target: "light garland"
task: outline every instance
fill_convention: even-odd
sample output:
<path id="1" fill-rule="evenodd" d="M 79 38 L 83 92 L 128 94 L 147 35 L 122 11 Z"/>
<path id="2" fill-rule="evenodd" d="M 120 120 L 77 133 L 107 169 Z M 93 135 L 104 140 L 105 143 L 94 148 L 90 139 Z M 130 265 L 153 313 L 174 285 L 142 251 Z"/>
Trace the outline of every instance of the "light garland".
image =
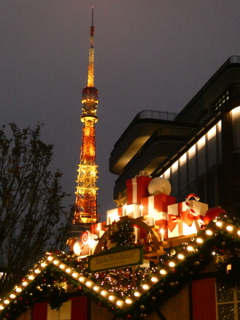
<path id="1" fill-rule="evenodd" d="M 48 253 L 40 260 L 22 282 L 19 286 L 15 286 L 11 293 L 2 300 L 0 300 L 0 310 L 4 310 L 12 302 L 19 298 L 20 293 L 27 288 L 30 283 L 50 265 L 52 265 L 82 285 L 86 286 L 90 290 L 96 294 L 109 301 L 113 304 L 121 309 L 126 309 L 136 301 L 152 287 L 162 279 L 170 272 L 186 259 L 189 256 L 195 254 L 204 243 L 207 240 L 216 232 L 220 230 L 239 238 L 240 236 L 240 228 L 222 220 L 216 219 L 208 229 L 201 231 L 201 235 L 190 241 L 190 243 L 184 244 L 183 249 L 174 254 L 170 260 L 169 258 L 167 266 L 163 267 L 157 272 L 157 268 L 152 272 L 152 276 L 141 285 L 141 290 L 135 290 L 124 300 L 120 299 L 114 292 L 103 290 L 93 281 L 89 280 L 89 278 L 82 275 L 73 268 L 70 267 L 59 259 L 57 255 Z M 211 254 L 217 254 L 214 250 Z M 116 286 L 116 292 L 119 290 Z M 170 285 L 176 285 L 171 283 Z M 129 287 L 131 290 L 131 285 Z"/>

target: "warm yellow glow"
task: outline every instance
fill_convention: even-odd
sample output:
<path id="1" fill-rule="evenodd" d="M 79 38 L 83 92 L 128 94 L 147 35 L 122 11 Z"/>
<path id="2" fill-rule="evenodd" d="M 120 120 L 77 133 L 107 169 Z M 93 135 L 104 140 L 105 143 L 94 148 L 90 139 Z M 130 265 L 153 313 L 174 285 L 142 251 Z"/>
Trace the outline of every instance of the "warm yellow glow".
<path id="1" fill-rule="evenodd" d="M 27 286 L 28 284 L 28 282 L 27 281 L 23 281 L 22 284 L 23 286 Z"/>
<path id="2" fill-rule="evenodd" d="M 17 296 L 16 295 L 12 293 L 11 295 L 10 293 L 10 298 L 13 299 Z"/>
<path id="3" fill-rule="evenodd" d="M 92 282 L 91 281 L 87 281 L 86 284 L 86 286 L 91 287 L 92 286 Z"/>
<path id="4" fill-rule="evenodd" d="M 136 291 L 135 293 L 134 291 L 134 296 L 139 297 L 140 295 L 140 293 Z"/>
<path id="5" fill-rule="evenodd" d="M 143 208 L 143 205 L 141 205 L 139 206 L 140 210 L 143 210 L 144 206 Z"/>
<path id="6" fill-rule="evenodd" d="M 190 159 L 195 156 L 196 150 L 196 145 L 194 145 L 188 150 L 188 154 L 189 158 Z"/>
<path id="7" fill-rule="evenodd" d="M 112 301 L 116 298 L 115 297 L 111 295 L 107 298 L 111 301 Z"/>
<path id="8" fill-rule="evenodd" d="M 117 303 L 118 306 L 120 306 L 124 303 L 122 301 L 118 300 Z"/>
<path id="9" fill-rule="evenodd" d="M 208 138 L 208 140 L 209 140 L 216 136 L 216 126 L 213 127 L 209 130 L 207 134 Z"/>
<path id="10" fill-rule="evenodd" d="M 48 256 L 47 259 L 47 260 L 52 261 L 53 259 L 53 257 L 52 256 Z"/>
<path id="11" fill-rule="evenodd" d="M 218 132 L 221 132 L 222 126 L 222 124 L 221 119 L 217 124 Z"/>
<path id="12" fill-rule="evenodd" d="M 150 287 L 146 284 L 145 283 L 142 287 L 144 290 L 148 290 L 149 288 Z"/>
<path id="13" fill-rule="evenodd" d="M 79 280 L 80 282 L 84 282 L 85 280 L 85 278 L 84 277 L 80 277 Z"/>
<path id="14" fill-rule="evenodd" d="M 68 273 L 70 273 L 72 269 L 71 268 L 67 268 L 66 271 Z"/>
<path id="15" fill-rule="evenodd" d="M 184 153 L 180 158 L 180 166 L 182 166 L 186 163 L 187 159 L 186 153 Z"/>
<path id="16" fill-rule="evenodd" d="M 216 224 L 218 227 L 222 227 L 222 222 L 221 221 L 217 221 Z"/>
<path id="17" fill-rule="evenodd" d="M 175 265 L 176 264 L 172 261 L 170 261 L 169 264 L 170 267 L 174 267 Z"/>
<path id="18" fill-rule="evenodd" d="M 4 308 L 4 307 L 1 303 L 0 305 L 0 310 L 3 310 Z"/>
<path id="19" fill-rule="evenodd" d="M 58 265 L 59 264 L 59 260 L 54 260 L 53 263 L 54 265 Z"/>
<path id="20" fill-rule="evenodd" d="M 72 275 L 72 277 L 77 278 L 78 274 L 77 272 L 73 272 Z"/>
<path id="21" fill-rule="evenodd" d="M 200 244 L 203 243 L 203 239 L 202 238 L 198 238 L 197 237 L 196 242 Z"/>
<path id="22" fill-rule="evenodd" d="M 200 138 L 197 144 L 198 144 L 198 150 L 199 150 L 204 147 L 206 143 L 206 139 L 205 135 L 201 138 Z"/>
<path id="23" fill-rule="evenodd" d="M 178 253 L 178 259 L 183 260 L 184 259 L 184 255 L 180 253 L 179 255 Z"/>
<path id="24" fill-rule="evenodd" d="M 164 173 L 163 175 L 165 179 L 169 179 L 170 177 L 170 168 L 168 168 Z"/>
<path id="25" fill-rule="evenodd" d="M 20 293 L 22 290 L 21 288 L 17 287 L 16 290 L 16 292 Z"/>
<path id="26" fill-rule="evenodd" d="M 29 280 L 33 280 L 35 277 L 33 275 L 29 275 L 28 278 Z"/>
<path id="27" fill-rule="evenodd" d="M 35 269 L 34 271 L 37 275 L 38 274 L 41 272 L 39 269 Z"/>
<path id="28" fill-rule="evenodd" d="M 187 248 L 188 252 L 189 250 L 190 252 L 194 250 L 195 249 L 191 246 L 188 246 Z"/>
<path id="29" fill-rule="evenodd" d="M 44 267 L 42 268 L 46 267 L 47 264 L 44 262 L 42 264 L 41 262 L 41 267 Z"/>
<path id="30" fill-rule="evenodd" d="M 212 231 L 208 229 L 207 231 L 206 229 L 206 234 L 210 236 L 214 233 Z"/>
<path id="31" fill-rule="evenodd" d="M 9 304 L 10 302 L 7 298 L 5 301 L 4 299 L 4 304 Z"/>
<path id="32" fill-rule="evenodd" d="M 236 118 L 240 117 L 240 106 L 239 106 L 235 108 L 231 111 L 233 117 L 237 117 Z"/>
<path id="33" fill-rule="evenodd" d="M 237 233 L 238 235 L 239 237 L 240 235 L 240 231 L 239 229 Z"/>
<path id="34" fill-rule="evenodd" d="M 229 225 L 226 227 L 227 231 L 231 232 L 233 229 L 233 227 Z"/>
<path id="35" fill-rule="evenodd" d="M 102 297 L 103 295 L 104 297 L 107 293 L 107 291 L 103 290 L 101 292 Z"/>
<path id="36" fill-rule="evenodd" d="M 58 267 L 61 269 L 65 269 L 66 267 L 66 265 L 62 264 Z"/>
<path id="37" fill-rule="evenodd" d="M 131 304 L 132 302 L 132 300 L 128 298 L 128 299 L 125 300 L 125 301 L 127 304 Z"/>
<path id="38" fill-rule="evenodd" d="M 160 273 L 161 275 L 165 275 L 167 273 L 166 270 L 162 269 L 161 268 Z"/>
<path id="39" fill-rule="evenodd" d="M 177 161 L 172 165 L 171 169 L 172 167 L 172 173 L 176 172 L 178 169 L 178 161 Z"/>
<path id="40" fill-rule="evenodd" d="M 100 287 L 96 286 L 94 286 L 93 289 L 95 291 L 99 291 Z"/>
<path id="41" fill-rule="evenodd" d="M 153 277 L 152 276 L 151 281 L 155 283 L 156 282 L 158 282 L 158 278 L 157 277 Z"/>

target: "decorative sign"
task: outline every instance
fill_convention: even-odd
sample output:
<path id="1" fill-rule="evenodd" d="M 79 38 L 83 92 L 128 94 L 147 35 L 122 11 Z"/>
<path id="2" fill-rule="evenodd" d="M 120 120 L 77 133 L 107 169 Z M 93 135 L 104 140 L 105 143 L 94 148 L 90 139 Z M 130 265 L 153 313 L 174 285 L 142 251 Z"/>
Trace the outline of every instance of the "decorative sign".
<path id="1" fill-rule="evenodd" d="M 137 265 L 141 265 L 143 262 L 143 251 L 142 246 L 135 246 L 127 249 L 125 248 L 122 250 L 115 251 L 110 253 L 89 256 L 89 268 L 90 272 L 96 272 L 100 271 L 129 266 Z"/>

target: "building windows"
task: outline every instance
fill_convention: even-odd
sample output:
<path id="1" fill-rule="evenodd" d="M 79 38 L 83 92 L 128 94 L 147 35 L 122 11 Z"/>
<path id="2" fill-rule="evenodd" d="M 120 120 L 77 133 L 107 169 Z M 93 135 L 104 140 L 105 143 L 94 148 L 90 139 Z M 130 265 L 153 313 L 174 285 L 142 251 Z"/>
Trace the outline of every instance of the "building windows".
<path id="1" fill-rule="evenodd" d="M 229 90 L 227 90 L 222 96 L 218 98 L 216 102 L 215 101 L 214 106 L 215 110 L 222 106 L 225 102 L 229 100 Z"/>
<path id="2" fill-rule="evenodd" d="M 220 286 L 216 285 L 217 287 L 216 292 L 217 290 L 217 311 L 217 320 L 239 320 L 240 318 L 240 284 L 234 288 L 221 288 Z"/>
<path id="3" fill-rule="evenodd" d="M 239 106 L 235 108 L 231 111 L 232 120 L 233 132 L 233 150 L 236 152 L 240 152 L 240 106 Z"/>
<path id="4" fill-rule="evenodd" d="M 221 121 L 220 121 L 215 125 L 193 145 L 170 167 L 163 173 L 163 177 L 170 180 L 172 187 L 172 194 L 177 197 L 178 201 L 182 201 L 183 193 L 185 193 L 184 197 L 186 197 L 186 193 L 193 192 L 204 194 L 203 197 L 201 194 L 201 200 L 209 203 L 209 205 L 213 206 L 217 205 L 219 200 L 217 183 L 218 181 L 217 168 L 221 162 L 222 154 L 221 150 L 222 146 L 221 141 L 222 134 L 221 129 Z"/>

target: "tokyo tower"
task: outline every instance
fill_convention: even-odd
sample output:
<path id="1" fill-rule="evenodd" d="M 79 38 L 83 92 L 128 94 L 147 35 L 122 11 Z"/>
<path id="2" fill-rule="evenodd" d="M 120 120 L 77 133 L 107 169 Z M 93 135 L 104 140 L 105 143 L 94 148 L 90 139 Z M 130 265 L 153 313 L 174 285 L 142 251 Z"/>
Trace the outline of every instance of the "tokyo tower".
<path id="1" fill-rule="evenodd" d="M 82 133 L 82 143 L 80 155 L 80 161 L 78 170 L 75 209 L 73 224 L 89 224 L 98 222 L 97 205 L 97 189 L 98 167 L 96 164 L 96 154 L 95 131 L 95 123 L 99 120 L 96 114 L 98 103 L 98 91 L 94 85 L 94 36 L 93 15 L 94 11 L 92 7 L 92 24 L 90 28 L 90 37 L 89 56 L 88 71 L 87 86 L 82 89 L 82 115 L 80 119 L 83 124 Z"/>

